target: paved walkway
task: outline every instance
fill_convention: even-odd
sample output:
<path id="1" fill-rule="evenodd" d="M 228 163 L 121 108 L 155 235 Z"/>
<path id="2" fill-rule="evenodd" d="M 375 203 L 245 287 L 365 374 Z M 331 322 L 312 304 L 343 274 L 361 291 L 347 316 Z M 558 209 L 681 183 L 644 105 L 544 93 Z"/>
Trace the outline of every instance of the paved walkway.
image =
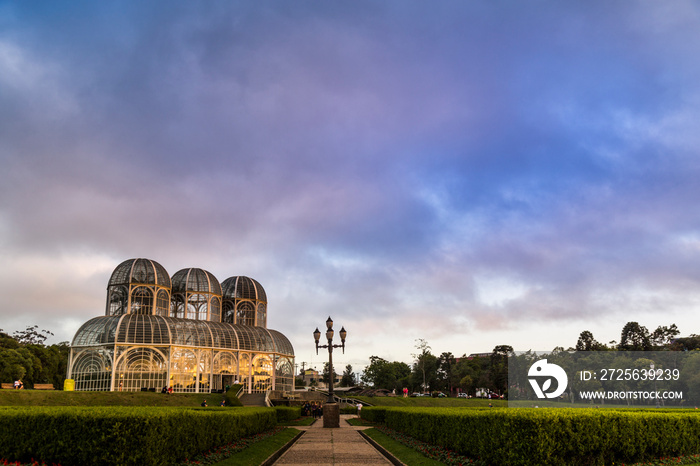
<path id="1" fill-rule="evenodd" d="M 311 427 L 294 427 L 305 432 L 294 445 L 281 456 L 274 464 L 279 465 L 387 465 L 392 464 L 359 434 L 357 430 L 363 430 L 368 427 L 351 426 L 344 420 L 355 415 L 341 415 L 340 428 L 323 429 L 323 420 L 319 419 Z"/>

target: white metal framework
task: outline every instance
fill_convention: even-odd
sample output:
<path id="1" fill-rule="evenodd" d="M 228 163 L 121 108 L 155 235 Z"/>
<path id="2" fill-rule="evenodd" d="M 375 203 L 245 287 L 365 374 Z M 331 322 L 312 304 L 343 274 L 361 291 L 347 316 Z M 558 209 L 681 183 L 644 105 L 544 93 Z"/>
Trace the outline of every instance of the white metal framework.
<path id="1" fill-rule="evenodd" d="M 106 315 L 94 318 L 82 325 L 73 339 L 67 378 L 75 379 L 75 390 L 117 390 L 132 391 L 145 389 L 158 390 L 167 386 L 178 392 L 206 392 L 222 389 L 237 382 L 242 383 L 248 393 L 270 390 L 292 390 L 293 384 L 294 350 L 288 339 L 280 332 L 266 328 L 267 299 L 264 290 L 257 281 L 246 277 L 232 277 L 226 280 L 223 288 L 212 274 L 200 269 L 184 269 L 174 274 L 171 281 L 161 264 L 145 259 L 131 259 L 120 264 L 112 275 L 108 286 Z M 251 306 L 252 314 L 239 314 L 240 309 L 248 311 Z M 222 297 L 224 313 L 222 322 Z M 234 312 L 226 312 L 227 306 Z"/>

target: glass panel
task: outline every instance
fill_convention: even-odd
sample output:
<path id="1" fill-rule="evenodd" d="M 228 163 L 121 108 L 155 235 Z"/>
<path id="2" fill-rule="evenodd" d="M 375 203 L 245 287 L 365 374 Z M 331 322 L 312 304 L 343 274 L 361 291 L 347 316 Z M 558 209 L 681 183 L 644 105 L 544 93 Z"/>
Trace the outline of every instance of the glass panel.
<path id="1" fill-rule="evenodd" d="M 249 387 L 250 363 L 250 355 L 246 353 L 240 354 L 239 363 L 239 377 L 238 381 L 244 385 L 246 392 Z"/>
<path id="2" fill-rule="evenodd" d="M 243 325 L 248 325 L 253 326 L 255 323 L 255 308 L 252 302 L 248 301 L 243 301 L 238 303 L 237 308 L 237 312 L 236 323 Z"/>
<path id="3" fill-rule="evenodd" d="M 112 370 L 112 351 L 104 348 L 98 348 L 96 349 L 89 349 L 74 353 L 73 360 L 73 365 L 71 369 L 71 375 L 75 382 L 75 391 L 103 391 L 110 390 Z"/>
<path id="4" fill-rule="evenodd" d="M 110 286 L 108 293 L 108 306 L 107 315 L 121 315 L 126 312 L 128 291 L 125 286 Z"/>
<path id="5" fill-rule="evenodd" d="M 132 290 L 131 299 L 131 313 L 136 314 L 151 314 L 153 307 L 153 291 L 146 287 L 137 287 Z"/>
<path id="6" fill-rule="evenodd" d="M 123 262 L 117 266 L 113 272 L 109 282 L 109 285 L 128 284 L 131 272 L 131 268 L 134 260 L 130 259 Z"/>
<path id="7" fill-rule="evenodd" d="M 275 388 L 277 390 L 289 391 L 293 390 L 293 360 L 285 357 L 276 357 Z"/>
<path id="8" fill-rule="evenodd" d="M 223 299 L 223 317 L 222 321 L 227 323 L 234 324 L 235 322 L 235 308 L 233 300 L 227 299 Z"/>
<path id="9" fill-rule="evenodd" d="M 183 294 L 178 293 L 172 295 L 170 316 L 176 318 L 184 318 L 185 316 L 184 311 L 185 313 L 185 300 Z"/>
<path id="10" fill-rule="evenodd" d="M 207 320 L 208 308 L 208 294 L 190 294 L 188 297 L 188 313 L 187 318 L 197 320 Z"/>
<path id="11" fill-rule="evenodd" d="M 215 296 L 211 298 L 211 314 L 208 320 L 212 322 L 221 322 L 221 300 Z"/>
<path id="12" fill-rule="evenodd" d="M 164 318 L 153 316 L 131 314 L 124 317 L 119 328 L 117 335 L 117 341 L 121 343 L 159 345 L 170 345 L 170 336 L 168 330 L 168 325 Z"/>
<path id="13" fill-rule="evenodd" d="M 253 332 L 254 327 L 249 327 L 237 325 L 235 328 L 238 338 L 239 349 L 250 350 L 255 350 L 254 341 L 255 341 L 254 337 Z"/>
<path id="14" fill-rule="evenodd" d="M 274 343 L 275 347 L 274 351 L 281 354 L 290 356 L 294 356 L 294 350 L 290 342 L 285 335 L 275 330 L 268 329 L 269 334 L 272 336 Z"/>
<path id="15" fill-rule="evenodd" d="M 167 317 L 169 313 L 170 301 L 170 295 L 168 291 L 164 289 L 159 289 L 157 297 L 156 310 L 156 314 L 160 316 Z"/>
<path id="16" fill-rule="evenodd" d="M 197 357 L 194 351 L 184 348 L 174 348 L 171 357 L 170 387 L 171 385 L 174 391 L 181 392 L 192 392 L 196 391 L 197 368 Z"/>
<path id="17" fill-rule="evenodd" d="M 266 307 L 267 307 L 265 303 L 258 304 L 257 320 L 256 325 L 260 327 L 266 328 Z"/>
<path id="18" fill-rule="evenodd" d="M 156 348 L 132 348 L 120 355 L 117 369 L 115 373 L 115 382 L 117 390 L 130 391 L 139 391 L 143 388 L 152 388 L 158 390 L 167 384 L 167 363 L 164 354 Z"/>
<path id="19" fill-rule="evenodd" d="M 208 350 L 200 350 L 199 353 L 199 362 L 198 366 L 200 382 L 199 380 L 199 392 L 209 392 L 211 389 L 211 384 L 212 356 L 212 352 Z"/>
<path id="20" fill-rule="evenodd" d="M 271 388 L 272 376 L 272 361 L 268 355 L 257 355 L 253 361 L 253 383 L 252 392 L 263 392 L 270 388 Z"/>
<path id="21" fill-rule="evenodd" d="M 120 318 L 118 316 L 112 317 L 102 316 L 91 319 L 87 322 L 77 331 L 72 343 L 72 347 L 87 346 L 94 346 L 114 343 L 115 339 L 115 330 Z"/>

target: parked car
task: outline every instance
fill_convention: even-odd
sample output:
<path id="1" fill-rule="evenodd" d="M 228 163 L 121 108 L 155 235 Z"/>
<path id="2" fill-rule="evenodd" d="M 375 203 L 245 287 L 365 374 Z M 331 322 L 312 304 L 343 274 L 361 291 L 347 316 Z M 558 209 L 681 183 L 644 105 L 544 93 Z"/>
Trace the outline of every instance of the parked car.
<path id="1" fill-rule="evenodd" d="M 468 394 L 466 393 L 458 393 L 457 396 L 459 398 L 468 398 Z"/>

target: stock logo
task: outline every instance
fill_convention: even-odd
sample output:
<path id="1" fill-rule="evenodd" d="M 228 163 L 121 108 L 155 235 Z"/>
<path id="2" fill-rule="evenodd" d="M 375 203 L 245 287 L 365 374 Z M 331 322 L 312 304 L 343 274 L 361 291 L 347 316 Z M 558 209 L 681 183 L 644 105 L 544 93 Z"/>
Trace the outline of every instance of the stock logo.
<path id="1" fill-rule="evenodd" d="M 533 364 L 528 371 L 528 379 L 538 398 L 554 398 L 560 396 L 565 390 L 567 386 L 568 380 L 566 373 L 560 366 L 551 363 L 547 363 L 547 359 L 542 359 Z M 552 378 L 558 382 L 556 388 L 553 392 L 548 392 L 552 384 Z"/>

